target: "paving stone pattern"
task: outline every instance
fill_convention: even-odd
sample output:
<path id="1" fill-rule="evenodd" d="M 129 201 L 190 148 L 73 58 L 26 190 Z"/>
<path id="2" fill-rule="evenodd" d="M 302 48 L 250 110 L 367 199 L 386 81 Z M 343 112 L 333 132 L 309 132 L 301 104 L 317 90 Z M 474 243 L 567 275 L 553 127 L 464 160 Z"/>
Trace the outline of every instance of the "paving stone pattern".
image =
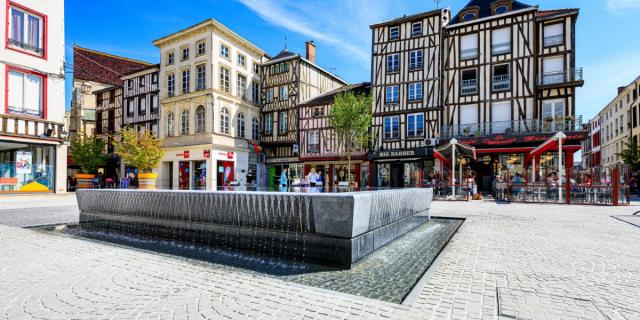
<path id="1" fill-rule="evenodd" d="M 637 208 L 588 207 L 547 205 L 499 204 L 486 202 L 458 203 L 435 202 L 432 209 L 432 215 L 460 217 L 467 219 L 433 266 L 411 304 L 396 304 L 319 289 L 227 268 L 219 265 L 86 240 L 52 235 L 46 232 L 0 225 L 0 319 L 331 319 L 604 319 L 619 320 L 640 319 L 640 229 L 610 216 L 631 215 Z"/>

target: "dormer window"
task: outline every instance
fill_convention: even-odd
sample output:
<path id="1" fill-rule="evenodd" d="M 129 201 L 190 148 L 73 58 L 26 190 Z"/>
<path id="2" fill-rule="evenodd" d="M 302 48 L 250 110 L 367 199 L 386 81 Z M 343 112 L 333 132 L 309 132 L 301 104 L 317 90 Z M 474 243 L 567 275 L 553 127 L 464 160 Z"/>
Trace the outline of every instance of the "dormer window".
<path id="1" fill-rule="evenodd" d="M 399 26 L 389 27 L 389 40 L 395 40 L 399 39 L 399 36 L 400 30 Z"/>
<path id="2" fill-rule="evenodd" d="M 509 11 L 509 10 L 508 6 L 504 5 L 500 5 L 502 6 L 498 6 L 495 10 L 495 13 L 496 15 L 505 13 Z"/>
<path id="3" fill-rule="evenodd" d="M 470 13 L 468 13 L 464 15 L 463 16 L 462 20 L 464 21 L 468 21 L 473 20 L 476 16 L 476 14 L 472 12 Z"/>

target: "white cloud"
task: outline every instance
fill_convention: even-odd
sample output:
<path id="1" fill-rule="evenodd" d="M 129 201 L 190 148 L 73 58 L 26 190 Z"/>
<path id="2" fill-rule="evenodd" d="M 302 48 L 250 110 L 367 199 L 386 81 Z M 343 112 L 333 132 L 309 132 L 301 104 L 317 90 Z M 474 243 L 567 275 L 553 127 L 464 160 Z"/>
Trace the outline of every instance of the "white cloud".
<path id="1" fill-rule="evenodd" d="M 618 13 L 627 12 L 635 10 L 640 9 L 640 0 L 607 0 L 607 8 L 609 11 Z"/>
<path id="2" fill-rule="evenodd" d="M 345 59 L 350 59 L 368 67 L 370 62 L 370 33 L 369 24 L 380 19 L 377 13 L 385 11 L 381 10 L 369 11 L 370 4 L 367 0 L 314 2 L 283 0 L 238 0 L 266 21 L 274 25 L 308 37 L 313 40 L 329 45 L 342 52 Z"/>

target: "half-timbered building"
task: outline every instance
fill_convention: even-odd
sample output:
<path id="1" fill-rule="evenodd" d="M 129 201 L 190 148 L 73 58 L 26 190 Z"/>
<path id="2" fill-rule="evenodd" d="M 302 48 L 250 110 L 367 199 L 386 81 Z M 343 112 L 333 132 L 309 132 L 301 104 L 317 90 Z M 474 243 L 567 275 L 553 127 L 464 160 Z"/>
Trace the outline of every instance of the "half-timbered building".
<path id="1" fill-rule="evenodd" d="M 475 146 L 479 156 L 478 162 L 469 162 L 468 169 L 477 172 L 480 189 L 490 189 L 493 176 L 500 174 L 523 174 L 533 163 L 537 163 L 536 172 L 541 172 L 544 167 L 557 167 L 558 158 L 554 152 L 532 156 L 530 152 L 556 132 L 562 131 L 569 135 L 563 146 L 567 154 L 565 167 L 572 167 L 573 153 L 580 149 L 580 142 L 584 134 L 580 120 L 576 115 L 575 89 L 583 85 L 581 69 L 575 66 L 575 31 L 578 9 L 568 9 L 545 11 L 514 0 L 472 0 L 446 25 L 443 47 L 443 87 L 442 144 L 451 138 Z"/>
<path id="2" fill-rule="evenodd" d="M 450 16 L 448 8 L 408 16 L 372 25 L 372 91 L 374 98 L 373 108 L 372 133 L 374 138 L 373 149 L 370 155 L 374 161 L 373 176 L 376 185 L 382 187 L 420 186 L 426 168 L 431 171 L 433 167 L 433 156 L 429 154 L 427 147 L 433 145 L 433 139 L 440 136 L 440 116 L 443 108 L 441 94 L 442 64 L 441 59 L 442 27 L 448 23 Z"/>
<path id="3" fill-rule="evenodd" d="M 343 146 L 339 144 L 330 123 L 330 113 L 334 103 L 336 95 L 347 92 L 351 92 L 356 95 L 370 95 L 370 83 L 361 83 L 344 86 L 308 100 L 298 106 L 300 121 L 300 160 L 304 165 L 304 175 L 308 176 L 312 172 L 322 176 L 322 182 L 321 187 L 333 187 L 348 186 L 349 181 L 355 182 L 358 187 L 369 187 L 370 166 L 367 156 L 367 150 L 363 149 L 351 155 L 351 166 L 345 156 Z"/>
<path id="4" fill-rule="evenodd" d="M 119 138 L 119 132 L 122 127 L 122 110 L 123 96 L 122 98 L 123 88 L 120 86 L 114 86 L 93 92 L 96 97 L 96 120 L 95 135 L 104 141 L 106 146 L 106 151 L 110 156 L 104 166 L 104 174 L 108 177 L 121 177 L 120 164 L 118 157 L 114 155 L 114 140 Z"/>
<path id="5" fill-rule="evenodd" d="M 290 185 L 302 179 L 304 175 L 304 168 L 299 159 L 299 131 L 298 104 L 304 101 L 347 84 L 342 79 L 318 66 L 315 62 L 315 44 L 310 40 L 306 45 L 306 53 L 305 57 L 285 49 L 262 65 L 262 82 L 261 91 L 263 122 L 262 146 L 266 156 L 268 175 L 268 187 L 279 186 L 284 171 Z"/>
<path id="6" fill-rule="evenodd" d="M 149 131 L 158 136 L 159 114 L 159 64 L 145 69 L 128 74 L 122 77 L 123 84 L 123 109 L 122 113 L 123 117 L 122 123 L 123 127 L 128 127 L 140 131 Z"/>

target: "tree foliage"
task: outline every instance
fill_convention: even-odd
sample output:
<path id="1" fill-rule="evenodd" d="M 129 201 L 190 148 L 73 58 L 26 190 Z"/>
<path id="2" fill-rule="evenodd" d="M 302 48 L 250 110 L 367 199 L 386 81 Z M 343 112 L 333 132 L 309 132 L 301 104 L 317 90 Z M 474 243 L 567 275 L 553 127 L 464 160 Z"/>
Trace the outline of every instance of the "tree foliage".
<path id="1" fill-rule="evenodd" d="M 149 173 L 159 165 L 164 154 L 159 140 L 149 131 L 138 131 L 128 128 L 126 128 L 120 131 L 121 140 L 113 142 L 115 149 L 114 153 L 120 157 L 126 164 L 137 168 L 144 173 Z"/>
<path id="2" fill-rule="evenodd" d="M 618 155 L 623 159 L 624 163 L 628 165 L 633 171 L 637 171 L 640 167 L 640 150 L 637 142 L 633 140 L 625 144 L 625 149 Z"/>
<path id="3" fill-rule="evenodd" d="M 108 157 L 105 152 L 105 142 L 101 139 L 94 136 L 86 137 L 88 136 L 84 136 L 76 138 L 72 141 L 70 149 L 71 156 L 73 163 L 79 165 L 82 173 L 89 174 L 95 174 L 100 166 L 104 164 Z"/>
<path id="4" fill-rule="evenodd" d="M 351 158 L 354 153 L 365 149 L 370 139 L 369 128 L 371 124 L 372 114 L 372 99 L 370 95 L 356 95 L 352 92 L 343 92 L 336 95 L 334 104 L 330 110 L 330 124 L 334 131 L 337 142 L 343 155 L 347 157 L 349 169 L 351 166 Z"/>

